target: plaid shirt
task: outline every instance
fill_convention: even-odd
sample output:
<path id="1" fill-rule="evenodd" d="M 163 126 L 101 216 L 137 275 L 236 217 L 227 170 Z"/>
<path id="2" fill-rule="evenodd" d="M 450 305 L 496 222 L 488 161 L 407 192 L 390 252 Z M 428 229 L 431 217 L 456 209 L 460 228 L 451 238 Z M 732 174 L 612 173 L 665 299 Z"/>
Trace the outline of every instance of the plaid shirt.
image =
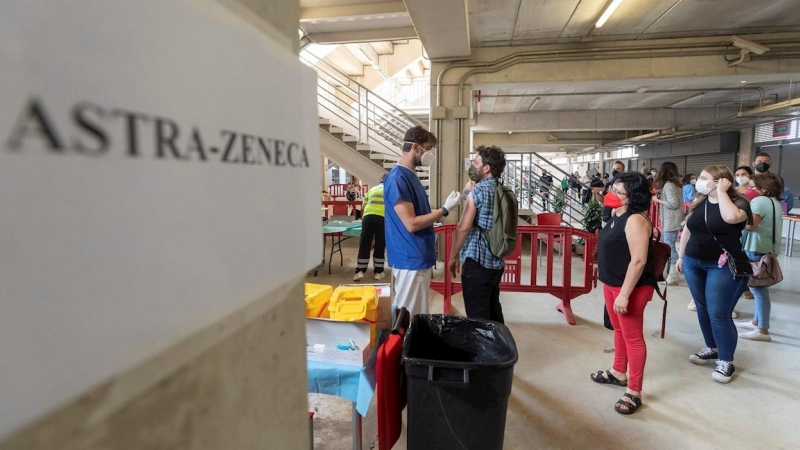
<path id="1" fill-rule="evenodd" d="M 495 189 L 497 181 L 491 177 L 482 180 L 471 190 L 470 194 L 476 207 L 476 216 L 472 227 L 468 233 L 464 244 L 459 253 L 460 263 L 464 264 L 467 258 L 471 258 L 487 269 L 504 269 L 504 260 L 493 255 L 489 248 L 488 239 L 481 233 L 489 230 L 492 227 Z"/>

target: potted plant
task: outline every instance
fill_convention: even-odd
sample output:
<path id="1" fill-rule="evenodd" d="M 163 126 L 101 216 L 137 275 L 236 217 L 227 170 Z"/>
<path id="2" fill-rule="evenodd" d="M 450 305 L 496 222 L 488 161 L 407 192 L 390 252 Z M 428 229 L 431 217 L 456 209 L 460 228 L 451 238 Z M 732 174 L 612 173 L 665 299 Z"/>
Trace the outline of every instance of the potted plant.
<path id="1" fill-rule="evenodd" d="M 560 190 L 556 190 L 553 201 L 553 206 L 554 212 L 558 214 L 563 215 L 565 209 L 567 204 L 565 196 L 564 191 L 559 189 Z"/>
<path id="2" fill-rule="evenodd" d="M 581 220 L 581 224 L 585 230 L 591 233 L 595 233 L 595 231 L 600 229 L 602 225 L 602 207 L 596 198 L 592 196 L 591 200 L 586 204 L 583 210 L 583 216 Z M 581 239 L 580 243 L 576 246 L 576 253 L 583 255 L 584 242 Z"/>

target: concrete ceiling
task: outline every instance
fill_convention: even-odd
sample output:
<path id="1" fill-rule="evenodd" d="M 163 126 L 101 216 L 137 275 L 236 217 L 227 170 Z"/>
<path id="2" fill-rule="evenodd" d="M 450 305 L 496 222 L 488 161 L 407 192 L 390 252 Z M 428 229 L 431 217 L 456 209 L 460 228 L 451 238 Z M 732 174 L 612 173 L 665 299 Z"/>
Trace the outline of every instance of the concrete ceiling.
<path id="1" fill-rule="evenodd" d="M 800 8 L 796 0 L 774 0 L 764 1 L 742 0 L 624 0 L 601 29 L 594 27 L 609 0 L 562 0 L 558 1 L 500 0 L 468 0 L 471 43 L 473 47 L 500 45 L 515 45 L 569 42 L 591 40 L 626 40 L 724 35 L 738 33 L 746 34 L 789 31 L 796 31 L 800 20 Z"/>
<path id="2" fill-rule="evenodd" d="M 698 64 L 692 76 L 676 75 L 659 64 L 657 58 L 641 64 L 653 64 L 652 76 L 610 70 L 593 80 L 579 76 L 568 82 L 552 76 L 548 82 L 519 82 L 520 70 L 553 69 L 543 65 L 517 66 L 517 72 L 504 71 L 495 78 L 501 82 L 475 77 L 468 84 L 473 94 L 473 111 L 477 113 L 476 92 L 481 91 L 480 114 L 475 115 L 474 128 L 475 133 L 506 133 L 510 131 L 526 133 L 554 133 L 560 145 L 570 140 L 557 133 L 591 131 L 605 134 L 598 139 L 608 143 L 608 132 L 622 132 L 626 138 L 667 127 L 692 129 L 734 115 L 739 111 L 766 106 L 798 97 L 792 84 L 800 80 L 800 52 L 800 0 L 625 0 L 600 29 L 594 25 L 611 0 L 301 0 L 301 28 L 315 42 L 361 42 L 397 40 L 419 35 L 428 57 L 435 62 L 459 61 L 485 62 L 519 50 L 502 47 L 527 45 L 526 49 L 587 49 L 624 45 L 648 46 L 651 42 L 676 42 L 675 51 L 682 57 L 682 45 L 714 41 L 713 50 L 721 65 L 729 35 L 738 34 L 759 41 L 766 32 L 773 38 L 771 51 L 764 55 L 776 63 L 770 68 L 742 65 L 722 76 L 705 72 L 705 67 L 687 56 L 685 64 Z M 750 124 L 753 119 L 722 122 L 720 128 Z M 525 138 L 538 146 L 557 142 L 536 136 Z M 585 118 L 590 123 L 584 128 L 575 125 Z M 733 57 L 739 50 L 731 48 L 728 56 Z M 481 52 L 497 52 L 483 58 Z"/>
<path id="3" fill-rule="evenodd" d="M 300 28 L 313 42 L 321 44 L 336 43 L 385 41 L 414 38 L 418 37 L 403 1 L 375 0 L 301 0 Z"/>

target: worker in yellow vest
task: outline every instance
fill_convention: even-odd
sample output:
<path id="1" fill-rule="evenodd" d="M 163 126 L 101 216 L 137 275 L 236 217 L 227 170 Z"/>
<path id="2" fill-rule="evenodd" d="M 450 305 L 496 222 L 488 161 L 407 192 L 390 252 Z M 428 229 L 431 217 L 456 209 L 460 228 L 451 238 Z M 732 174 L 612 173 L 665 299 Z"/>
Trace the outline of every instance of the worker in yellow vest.
<path id="1" fill-rule="evenodd" d="M 383 182 L 385 174 L 379 178 L 379 184 L 371 188 L 364 197 L 362 207 L 363 214 L 362 219 L 362 230 L 360 238 L 356 269 L 353 281 L 360 281 L 364 276 L 368 267 L 373 237 L 375 241 L 375 245 L 373 253 L 374 279 L 381 280 L 384 276 L 385 237 L 384 232 L 384 215 Z"/>

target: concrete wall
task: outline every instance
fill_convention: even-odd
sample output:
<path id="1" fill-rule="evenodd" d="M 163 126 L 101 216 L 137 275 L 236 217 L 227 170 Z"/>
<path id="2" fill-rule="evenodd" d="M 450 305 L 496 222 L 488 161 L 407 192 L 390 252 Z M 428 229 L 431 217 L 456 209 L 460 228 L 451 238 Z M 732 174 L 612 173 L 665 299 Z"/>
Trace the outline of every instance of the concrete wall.
<path id="1" fill-rule="evenodd" d="M 0 440 L 1 450 L 71 449 L 129 449 L 133 450 L 164 449 L 218 450 L 223 449 L 305 449 L 309 447 L 305 371 L 305 340 L 303 296 L 304 273 L 284 286 L 144 362 L 133 367 Z M 218 0 L 288 49 L 297 52 L 299 0 L 272 0 L 268 2 L 252 0 Z"/>
<path id="2" fill-rule="evenodd" d="M 122 450 L 173 449 L 208 450 L 233 449 L 305 449 L 309 447 L 307 425 L 307 400 L 305 378 L 305 342 L 302 277 L 291 282 L 280 292 L 275 292 L 180 343 L 166 352 L 94 389 L 0 443 L 1 450 L 65 449 L 70 450 L 118 449 Z M 162 372 L 174 360 L 186 360 L 168 373 Z"/>

